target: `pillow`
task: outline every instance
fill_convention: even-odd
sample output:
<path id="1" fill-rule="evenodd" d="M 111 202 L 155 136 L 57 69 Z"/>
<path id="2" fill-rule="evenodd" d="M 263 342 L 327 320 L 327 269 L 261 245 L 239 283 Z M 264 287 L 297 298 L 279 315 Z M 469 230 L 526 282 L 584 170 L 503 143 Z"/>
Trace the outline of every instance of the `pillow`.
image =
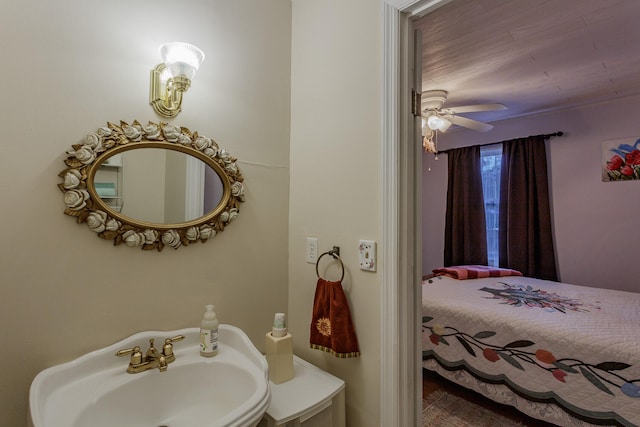
<path id="1" fill-rule="evenodd" d="M 517 276 L 522 276 L 522 273 L 516 270 L 505 268 L 492 267 L 480 265 L 461 265 L 459 266 L 453 266 L 434 269 L 433 272 L 435 276 L 440 276 L 442 275 L 454 278 L 460 280 L 490 277 Z"/>

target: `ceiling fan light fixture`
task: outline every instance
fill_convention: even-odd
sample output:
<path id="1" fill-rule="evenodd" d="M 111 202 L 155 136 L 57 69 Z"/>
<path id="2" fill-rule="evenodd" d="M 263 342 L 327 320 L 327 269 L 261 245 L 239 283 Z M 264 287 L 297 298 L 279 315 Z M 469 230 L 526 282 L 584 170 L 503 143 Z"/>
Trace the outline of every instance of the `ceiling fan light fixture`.
<path id="1" fill-rule="evenodd" d="M 477 131 L 485 132 L 493 128 L 493 125 L 465 117 L 461 116 L 462 113 L 469 113 L 504 110 L 508 108 L 505 105 L 496 103 L 478 104 L 443 108 L 445 101 L 447 100 L 448 92 L 444 90 L 429 90 L 422 93 L 421 100 L 422 116 L 427 122 L 429 129 L 444 132 L 453 124 L 458 126 Z"/>
<path id="2" fill-rule="evenodd" d="M 440 117 L 436 115 L 432 115 L 427 118 L 427 125 L 430 129 L 434 130 L 438 130 L 442 132 L 446 132 L 446 130 L 450 127 L 452 123 L 448 120 Z"/>

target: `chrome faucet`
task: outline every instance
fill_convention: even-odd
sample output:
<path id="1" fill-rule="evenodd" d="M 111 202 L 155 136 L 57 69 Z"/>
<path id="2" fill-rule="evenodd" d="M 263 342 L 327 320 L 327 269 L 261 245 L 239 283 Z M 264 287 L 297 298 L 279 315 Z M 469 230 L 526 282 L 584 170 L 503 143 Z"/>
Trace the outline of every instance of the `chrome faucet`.
<path id="1" fill-rule="evenodd" d="M 154 345 L 154 339 L 149 339 L 150 345 L 144 357 L 139 346 L 131 348 L 119 350 L 115 355 L 121 357 L 127 355 L 131 355 L 129 364 L 127 370 L 128 373 L 133 374 L 156 368 L 161 372 L 166 372 L 169 363 L 175 362 L 175 355 L 173 351 L 173 342 L 180 341 L 185 338 L 182 334 L 174 337 L 166 339 L 161 352 L 156 349 Z"/>

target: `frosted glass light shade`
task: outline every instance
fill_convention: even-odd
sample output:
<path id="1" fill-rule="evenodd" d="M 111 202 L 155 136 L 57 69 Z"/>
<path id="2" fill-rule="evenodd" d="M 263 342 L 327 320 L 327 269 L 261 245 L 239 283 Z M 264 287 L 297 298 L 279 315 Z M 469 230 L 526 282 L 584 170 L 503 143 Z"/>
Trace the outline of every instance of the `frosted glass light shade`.
<path id="1" fill-rule="evenodd" d="M 197 47 L 188 43 L 180 42 L 171 42 L 160 45 L 160 53 L 163 61 L 171 77 L 185 77 L 191 80 L 195 74 L 205 57 L 204 53 Z"/>
<path id="2" fill-rule="evenodd" d="M 439 130 L 442 132 L 446 131 L 451 125 L 451 123 L 449 120 L 433 115 L 429 117 L 428 116 L 427 123 L 428 127 L 433 130 Z"/>

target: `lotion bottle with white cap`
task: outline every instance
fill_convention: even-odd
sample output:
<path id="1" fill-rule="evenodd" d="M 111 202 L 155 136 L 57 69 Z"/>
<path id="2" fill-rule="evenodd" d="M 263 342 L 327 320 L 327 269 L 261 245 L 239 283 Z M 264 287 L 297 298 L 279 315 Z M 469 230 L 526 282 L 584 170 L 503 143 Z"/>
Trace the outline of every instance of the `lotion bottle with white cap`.
<path id="1" fill-rule="evenodd" d="M 214 309 L 214 305 L 206 305 L 206 311 L 201 322 L 200 329 L 200 354 L 205 357 L 210 357 L 215 356 L 218 352 L 218 331 L 219 323 Z"/>
<path id="2" fill-rule="evenodd" d="M 269 369 L 269 379 L 275 384 L 279 384 L 294 378 L 292 336 L 288 332 L 286 324 L 286 317 L 284 313 L 276 313 L 274 317 L 274 322 L 272 331 L 267 333 L 265 339 L 265 353 Z"/>

